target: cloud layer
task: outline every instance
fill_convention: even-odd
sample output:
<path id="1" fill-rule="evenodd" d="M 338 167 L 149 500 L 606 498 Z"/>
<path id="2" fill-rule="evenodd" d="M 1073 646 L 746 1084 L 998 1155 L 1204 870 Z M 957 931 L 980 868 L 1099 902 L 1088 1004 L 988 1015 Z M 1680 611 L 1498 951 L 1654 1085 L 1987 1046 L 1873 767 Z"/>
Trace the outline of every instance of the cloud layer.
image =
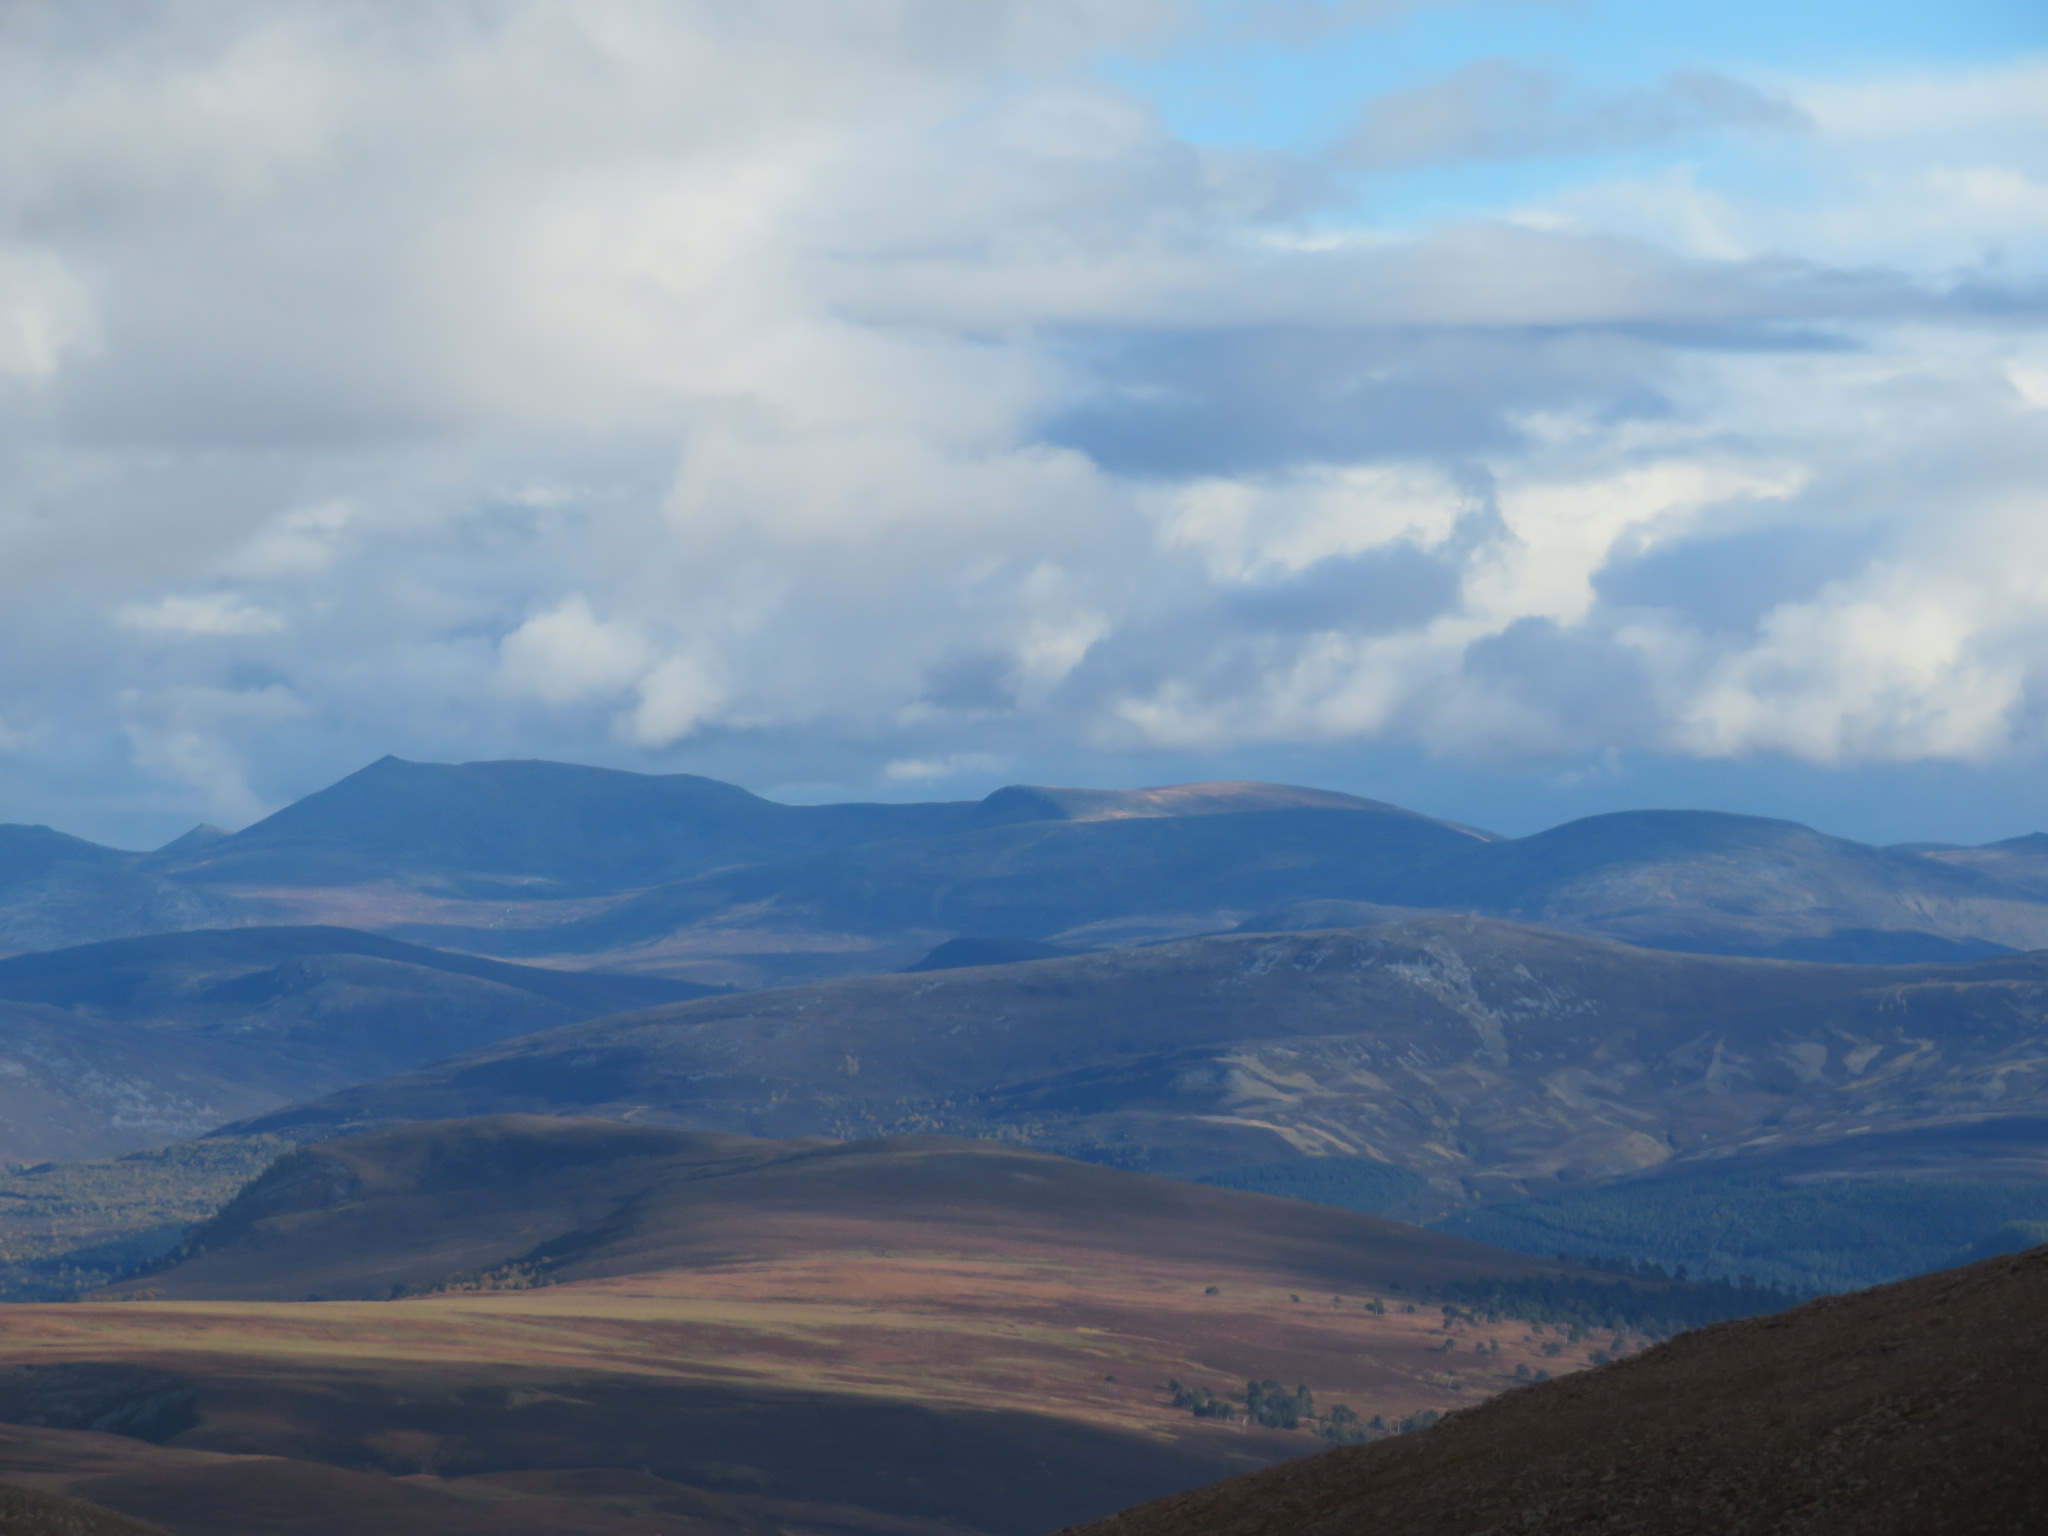
<path id="1" fill-rule="evenodd" d="M 807 753 L 886 789 L 1000 772 L 1033 742 L 1120 760 L 1265 742 L 1399 742 L 1470 761 L 1545 764 L 1612 750 L 1856 763 L 2038 752 L 2048 587 L 2048 67 L 1830 83 L 1681 74 L 1621 92 L 1576 85 L 1560 70 L 1488 59 L 1371 100 L 1327 153 L 1191 145 L 1090 67 L 1102 50 L 1154 46 L 1189 19 L 1176 0 L 578 0 L 222 4 L 9 8 L 0 34 L 0 779 L 25 815 L 89 797 L 115 815 L 244 819 L 373 755 L 544 754 L 666 767 L 721 741 L 775 741 L 785 781 L 814 777 Z M 1374 215 L 1388 177 L 1512 158 L 1558 163 L 1545 192 L 1478 200 L 1429 220 Z M 1328 7 L 1248 8 L 1271 24 L 1350 23 Z"/>

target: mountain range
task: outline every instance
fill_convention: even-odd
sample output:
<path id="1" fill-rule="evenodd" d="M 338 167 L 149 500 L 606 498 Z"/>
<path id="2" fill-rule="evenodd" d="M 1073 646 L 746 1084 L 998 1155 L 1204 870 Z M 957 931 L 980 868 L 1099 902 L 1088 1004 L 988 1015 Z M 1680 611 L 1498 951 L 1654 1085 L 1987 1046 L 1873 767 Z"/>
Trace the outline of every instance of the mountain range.
<path id="1" fill-rule="evenodd" d="M 1670 1165 L 1826 1143 L 1851 1162 L 1873 1132 L 1945 1126 L 1953 1165 L 1968 1164 L 1973 1136 L 2043 1109 L 2048 1087 L 2048 955 L 2006 957 L 1965 965 L 1849 966 L 1679 954 L 1485 918 L 1428 913 L 1355 929 L 1219 936 L 996 966 L 857 978 L 666 1005 L 517 1038 L 246 1122 L 238 1129 L 308 1138 L 395 1122 L 510 1112 L 578 1113 L 763 1136 L 841 1136 L 935 1132 L 1018 1140 L 1098 1161 L 1191 1177 L 1287 1158 L 1366 1158 L 1421 1176 L 1409 1216 Z"/>
<path id="2" fill-rule="evenodd" d="M 1783 821 L 1710 812 L 1632 811 L 1588 818 L 1525 838 L 1505 838 L 1352 795 L 1282 785 L 1223 783 L 1118 791 L 1012 786 L 974 802 L 785 806 L 715 780 L 531 762 L 424 764 L 386 758 L 236 833 L 203 827 L 152 853 L 121 853 L 38 827 L 0 827 L 0 944 L 20 951 L 180 929 L 307 922 L 352 927 L 464 952 L 758 986 L 901 968 L 944 941 L 971 938 L 1093 948 L 1224 930 L 1307 903 L 1335 901 L 1479 913 L 1683 951 L 1879 963 L 1965 959 L 2048 946 L 2048 839 L 2036 834 L 1978 848 L 1865 846 Z"/>

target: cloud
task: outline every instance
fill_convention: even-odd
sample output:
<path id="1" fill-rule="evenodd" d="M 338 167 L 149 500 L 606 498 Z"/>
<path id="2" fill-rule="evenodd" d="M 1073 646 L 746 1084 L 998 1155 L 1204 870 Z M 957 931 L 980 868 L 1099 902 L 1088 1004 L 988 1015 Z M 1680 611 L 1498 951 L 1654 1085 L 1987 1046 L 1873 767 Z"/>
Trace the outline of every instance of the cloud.
<path id="1" fill-rule="evenodd" d="M 250 636 L 274 633 L 287 627 L 281 614 L 247 604 L 232 594 L 219 593 L 200 596 L 167 595 L 150 604 L 130 604 L 119 611 L 116 621 L 132 629 L 190 636 Z"/>
<path id="2" fill-rule="evenodd" d="M 941 759 L 898 759 L 885 765 L 882 776 L 889 783 L 921 783 L 948 779 L 967 774 L 985 774 L 1000 770 L 1003 762 L 998 757 L 984 753 L 953 754 Z"/>
<path id="3" fill-rule="evenodd" d="M 1668 73 L 1654 87 L 1603 93 L 1577 87 L 1560 71 L 1500 58 L 1476 61 L 1435 82 L 1385 93 L 1373 99 L 1335 146 L 1338 160 L 1355 170 L 1388 171 L 1449 164 L 1595 154 L 1638 149 L 1673 139 L 1728 129 L 1786 131 L 1811 126 L 1809 115 L 1787 99 L 1723 75 L 1699 70 Z"/>
<path id="4" fill-rule="evenodd" d="M 1570 176 L 1437 222 L 1378 220 L 1314 157 L 1192 144 L 1091 66 L 1102 51 L 1161 46 L 1201 19 L 1178 0 L 509 1 L 216 1 L 163 8 L 13 7 L 0 56 L 0 705 L 17 816 L 170 833 L 196 815 L 250 814 L 373 757 L 562 756 L 653 768 L 751 762 L 761 782 L 913 785 L 909 763 L 967 776 L 1045 752 L 1111 777 L 1130 753 L 1386 741 L 1474 760 L 1551 761 L 1618 750 L 1864 761 L 2036 752 L 2047 658 L 2035 625 L 2048 294 L 2034 237 L 2039 70 L 1816 85 L 1685 75 L 1601 95 L 1521 64 L 1486 63 L 1380 97 L 1344 153 L 1372 167 L 1690 143 L 1732 129 L 1715 164 L 1669 161 L 1646 182 Z M 1886 609 L 1913 616 L 1884 646 L 1868 638 Z"/>

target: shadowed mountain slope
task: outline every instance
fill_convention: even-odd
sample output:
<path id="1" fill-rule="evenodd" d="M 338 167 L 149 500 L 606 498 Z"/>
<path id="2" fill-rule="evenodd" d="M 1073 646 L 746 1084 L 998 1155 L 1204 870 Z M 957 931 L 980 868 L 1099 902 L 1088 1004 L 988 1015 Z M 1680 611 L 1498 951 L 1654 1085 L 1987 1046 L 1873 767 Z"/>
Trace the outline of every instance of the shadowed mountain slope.
<path id="1" fill-rule="evenodd" d="M 2038 1429 L 2048 1411 L 2048 1382 L 2038 1365 L 2048 1347 L 2048 1249 L 1682 1336 L 1633 1361 L 1505 1395 L 1414 1436 L 1333 1453 L 1172 1498 L 1084 1528 L 1078 1536 L 1479 1536 L 1486 1532 L 1718 1536 L 1740 1531 L 1839 1536 L 2020 1536 L 2048 1528 L 2048 1454 Z"/>
<path id="2" fill-rule="evenodd" d="M 562 971 L 506 963 L 419 946 L 375 934 L 321 925 L 168 932 L 0 959 L 0 1000 L 43 1004 L 118 1019 L 165 1019 L 210 1010 L 236 1015 L 317 984 L 322 973 L 307 962 L 351 959 L 370 962 L 363 974 L 374 974 L 379 963 L 512 989 L 588 1014 L 711 995 L 719 989 L 653 977 Z"/>
<path id="3" fill-rule="evenodd" d="M 1478 844 L 1477 835 L 1409 813 L 1365 804 L 1365 808 L 1294 807 L 1182 817 L 1121 816 L 1084 820 L 1033 820 L 827 854 L 800 861 L 745 866 L 647 891 L 597 916 L 551 928 L 465 936 L 430 928 L 408 929 L 422 937 L 518 953 L 608 953 L 656 943 L 696 925 L 726 923 L 736 911 L 764 927 L 858 935 L 872 942 L 904 935 L 1004 936 L 1075 944 L 1140 941 L 1229 927 L 1249 912 L 1307 893 L 1371 895 L 1453 850 Z"/>
<path id="4" fill-rule="evenodd" d="M 1485 919 L 1432 915 L 1358 930 L 1217 937 L 1004 966 L 841 981 L 652 1009 L 520 1039 L 264 1118 L 245 1128 L 311 1137 L 379 1123 L 507 1112 L 572 1112 L 770 1136 L 938 1131 L 1016 1138 L 1098 1160 L 1191 1176 L 1298 1154 L 1378 1157 L 1433 1181 L 1413 1212 L 1633 1170 L 1690 1155 L 2026 1112 L 2048 1089 L 2048 954 L 1961 966 L 1843 967 L 1677 954 Z"/>
<path id="5" fill-rule="evenodd" d="M 170 933 L 0 959 L 0 1157 L 23 1163 L 118 1155 L 190 1136 L 236 1118 L 512 1036 L 649 1003 L 703 996 L 705 987 L 657 978 L 554 971 L 456 955 L 350 930 L 309 926 Z"/>
<path id="6" fill-rule="evenodd" d="M 257 920 L 270 910 L 263 902 L 195 888 L 147 867 L 143 856 L 101 846 L 40 826 L 0 825 L 0 953 L 44 949 L 113 937 Z"/>

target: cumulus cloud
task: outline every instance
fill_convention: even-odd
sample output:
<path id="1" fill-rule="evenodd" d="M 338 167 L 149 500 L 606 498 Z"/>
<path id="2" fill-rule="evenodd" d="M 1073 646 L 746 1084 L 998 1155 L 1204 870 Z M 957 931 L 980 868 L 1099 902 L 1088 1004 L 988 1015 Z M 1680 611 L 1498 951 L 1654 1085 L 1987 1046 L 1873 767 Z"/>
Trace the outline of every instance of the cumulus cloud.
<path id="1" fill-rule="evenodd" d="M 1335 162 L 1187 143 L 1090 61 L 1169 41 L 1200 9 L 1180 0 L 579 0 L 197 1 L 165 7 L 13 6 L 0 25 L 0 713 L 16 815 L 65 816 L 65 794 L 118 800 L 138 827 L 185 805 L 230 820 L 376 756 L 552 755 L 664 768 L 733 742 L 775 742 L 779 777 L 905 785 L 995 770 L 1032 742 L 1113 755 L 1273 741 L 1402 741 L 1447 754 L 1528 761 L 1619 748 L 1850 761 L 2024 751 L 2038 745 L 2043 349 L 2038 139 L 2040 70 L 1817 87 L 1687 75 L 1600 96 L 1521 64 L 1488 63 L 1369 102 L 1338 159 L 1379 168 L 1654 144 L 1710 131 L 1801 128 L 1779 181 L 1580 182 L 1431 225 L 1382 224 L 1346 202 Z M 1240 6 L 1266 28 L 1353 25 L 1384 8 Z"/>

